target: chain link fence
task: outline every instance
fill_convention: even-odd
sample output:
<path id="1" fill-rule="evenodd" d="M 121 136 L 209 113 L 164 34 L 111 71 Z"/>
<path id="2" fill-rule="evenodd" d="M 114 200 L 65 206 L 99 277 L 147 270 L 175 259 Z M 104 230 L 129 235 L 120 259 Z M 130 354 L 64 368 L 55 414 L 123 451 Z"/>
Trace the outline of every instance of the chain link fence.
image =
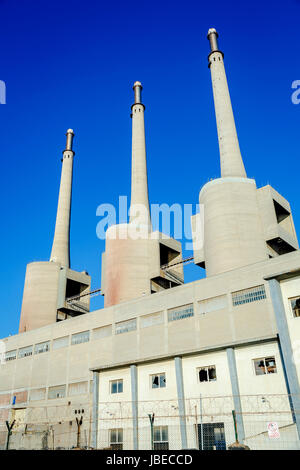
<path id="1" fill-rule="evenodd" d="M 233 415 L 235 401 L 233 396 L 201 397 L 184 400 L 184 408 L 178 406 L 178 400 L 141 401 L 136 404 L 131 402 L 113 402 L 99 403 L 97 426 L 97 449 L 130 450 L 137 448 L 141 450 L 179 450 L 183 448 L 201 450 L 225 450 L 236 441 L 236 431 L 238 439 L 254 450 L 275 450 L 300 449 L 300 443 L 295 419 L 300 410 L 291 410 L 291 395 L 249 395 L 240 397 L 242 413 L 235 411 L 237 427 Z M 20 408 L 0 408 L 0 449 L 72 449 L 76 448 L 91 449 L 93 440 L 92 402 L 82 402 L 76 405 L 31 406 Z M 184 409 L 184 414 L 180 413 L 179 409 Z M 7 426 L 11 427 L 10 432 Z"/>

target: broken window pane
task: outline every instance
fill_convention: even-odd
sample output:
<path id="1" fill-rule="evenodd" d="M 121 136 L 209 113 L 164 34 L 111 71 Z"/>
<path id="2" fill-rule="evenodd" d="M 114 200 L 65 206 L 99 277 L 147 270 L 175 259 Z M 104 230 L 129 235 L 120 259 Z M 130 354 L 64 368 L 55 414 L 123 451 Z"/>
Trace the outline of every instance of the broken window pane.
<path id="1" fill-rule="evenodd" d="M 165 387 L 166 383 L 165 377 L 164 375 L 160 375 L 160 385 L 161 389 L 163 387 Z"/>
<path id="2" fill-rule="evenodd" d="M 254 360 L 254 364 L 255 370 L 256 375 L 262 375 L 266 374 L 277 373 L 276 362 L 274 357 L 266 357 L 268 358 L 263 358 Z"/>
<path id="3" fill-rule="evenodd" d="M 206 366 L 208 367 L 203 367 L 198 370 L 199 376 L 199 381 L 201 382 L 216 381 L 216 367 L 214 366 Z"/>
<path id="4" fill-rule="evenodd" d="M 293 316 L 296 317 L 300 317 L 300 297 L 293 299 L 290 300 L 293 313 Z"/>
<path id="5" fill-rule="evenodd" d="M 216 380 L 216 371 L 214 367 L 210 367 L 208 370 L 209 380 L 212 381 Z"/>
<path id="6" fill-rule="evenodd" d="M 266 365 L 267 373 L 276 373 L 277 371 L 276 367 L 275 358 L 273 357 L 268 357 L 270 358 L 266 358 L 265 363 L 266 361 Z"/>
<path id="7" fill-rule="evenodd" d="M 158 376 L 153 376 L 152 379 L 152 388 L 158 388 L 159 384 L 159 380 Z"/>
<path id="8" fill-rule="evenodd" d="M 166 387 L 166 380 L 165 373 L 160 374 L 154 375 L 152 377 L 152 388 L 161 388 Z"/>

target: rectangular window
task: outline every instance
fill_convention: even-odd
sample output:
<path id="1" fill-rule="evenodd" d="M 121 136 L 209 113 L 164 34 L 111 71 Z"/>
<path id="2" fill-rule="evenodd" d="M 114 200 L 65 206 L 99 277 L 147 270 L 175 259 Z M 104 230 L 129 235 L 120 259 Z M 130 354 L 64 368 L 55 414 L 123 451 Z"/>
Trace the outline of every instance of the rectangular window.
<path id="1" fill-rule="evenodd" d="M 172 309 L 168 311 L 168 320 L 169 322 L 183 319 L 188 318 L 194 316 L 194 311 L 193 304 L 189 304 L 184 306 Z"/>
<path id="2" fill-rule="evenodd" d="M 134 319 L 133 319 L 121 322 L 115 324 L 115 334 L 119 334 L 128 332 L 136 330 L 137 326 L 136 318 Z"/>
<path id="3" fill-rule="evenodd" d="M 123 448 L 123 430 L 122 428 L 119 428 L 115 429 L 110 429 L 109 432 L 109 436 L 110 446 L 111 450 L 122 450 Z"/>
<path id="4" fill-rule="evenodd" d="M 52 350 L 56 350 L 61 348 L 66 347 L 69 345 L 69 336 L 64 336 L 66 337 L 62 337 L 54 339 L 52 345 Z"/>
<path id="5" fill-rule="evenodd" d="M 49 387 L 48 394 L 48 399 L 52 399 L 63 398 L 66 396 L 66 386 L 64 385 L 60 385 L 62 386 Z"/>
<path id="6" fill-rule="evenodd" d="M 262 300 L 266 298 L 265 286 L 264 285 L 260 285 L 255 287 L 238 291 L 232 293 L 232 296 L 233 306 L 236 306 L 257 301 Z"/>
<path id="7" fill-rule="evenodd" d="M 77 382 L 79 383 L 75 383 L 69 384 L 68 389 L 68 395 L 70 396 L 74 396 L 87 394 L 88 390 L 88 382 Z"/>
<path id="8" fill-rule="evenodd" d="M 200 314 L 206 314 L 223 309 L 227 307 L 227 298 L 225 295 L 221 296 L 220 296 L 200 301 L 199 302 L 198 304 L 199 306 L 198 310 Z"/>
<path id="9" fill-rule="evenodd" d="M 33 350 L 33 346 L 30 346 L 26 347 L 19 349 L 18 357 L 20 358 L 29 357 L 27 356 L 32 356 Z"/>
<path id="10" fill-rule="evenodd" d="M 295 317 L 300 317 L 300 297 L 298 297 L 296 298 L 290 299 L 290 302 L 294 318 Z"/>
<path id="11" fill-rule="evenodd" d="M 93 340 L 101 339 L 112 335 L 112 325 L 108 325 L 106 326 L 100 327 L 93 330 Z"/>
<path id="12" fill-rule="evenodd" d="M 5 362 L 11 361 L 16 359 L 17 357 L 17 350 L 14 350 L 6 352 L 5 351 L 4 356 Z"/>
<path id="13" fill-rule="evenodd" d="M 43 352 L 48 352 L 50 349 L 50 341 L 45 342 L 41 343 L 35 345 L 34 352 L 36 354 L 45 353 Z"/>
<path id="14" fill-rule="evenodd" d="M 89 341 L 90 336 L 90 332 L 88 331 L 83 331 L 85 332 L 76 333 L 78 334 L 73 334 L 71 338 L 71 344 L 74 345 L 84 343 Z"/>
<path id="15" fill-rule="evenodd" d="M 168 435 L 168 427 L 166 426 L 154 426 L 153 433 L 153 442 L 154 450 L 168 450 L 169 448 Z"/>
<path id="16" fill-rule="evenodd" d="M 165 373 L 161 373 L 159 374 L 151 375 L 151 384 L 152 388 L 162 388 L 166 387 L 166 377 Z"/>
<path id="17" fill-rule="evenodd" d="M 216 367 L 214 366 L 208 366 L 206 367 L 202 367 L 198 369 L 198 374 L 199 382 L 210 382 L 215 381 L 217 380 L 216 373 Z"/>
<path id="18" fill-rule="evenodd" d="M 145 328 L 151 326 L 161 324 L 163 323 L 163 312 L 153 313 L 155 314 L 146 315 L 141 317 L 140 324 L 141 328 Z"/>
<path id="19" fill-rule="evenodd" d="M 110 393 L 113 394 L 122 393 L 123 391 L 123 379 L 117 379 L 119 380 L 114 380 L 110 382 Z"/>
<path id="20" fill-rule="evenodd" d="M 46 396 L 46 388 L 41 388 L 43 389 L 34 389 L 30 391 L 30 401 L 34 401 L 45 400 Z"/>
<path id="21" fill-rule="evenodd" d="M 256 359 L 254 361 L 254 366 L 256 375 L 261 375 L 277 373 L 277 369 L 276 364 L 275 357 L 268 357 L 264 358 Z"/>

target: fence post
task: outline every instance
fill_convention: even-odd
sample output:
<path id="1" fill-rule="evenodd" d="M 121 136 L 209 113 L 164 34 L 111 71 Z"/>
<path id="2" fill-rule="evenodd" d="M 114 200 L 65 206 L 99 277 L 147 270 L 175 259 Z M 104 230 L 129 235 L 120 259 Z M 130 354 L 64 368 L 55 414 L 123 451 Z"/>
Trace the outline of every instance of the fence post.
<path id="1" fill-rule="evenodd" d="M 151 450 L 154 450 L 153 428 L 154 418 L 155 417 L 154 413 L 152 414 L 148 414 L 149 419 L 150 423 L 151 439 Z"/>
<path id="2" fill-rule="evenodd" d="M 202 396 L 200 393 L 200 418 L 201 434 L 201 450 L 205 449 L 204 448 L 204 443 L 203 426 L 203 419 L 202 402 Z"/>
<path id="3" fill-rule="evenodd" d="M 99 372 L 94 370 L 93 375 L 93 391 L 92 412 L 92 433 L 91 446 L 95 449 L 97 449 L 98 431 L 98 421 L 99 399 Z"/>
<path id="4" fill-rule="evenodd" d="M 138 396 L 137 375 L 137 366 L 135 365 L 131 365 L 130 367 L 131 379 L 131 389 L 132 409 L 133 431 L 133 446 L 134 450 L 138 450 Z"/>
<path id="5" fill-rule="evenodd" d="M 229 370 L 232 390 L 234 407 L 236 413 L 239 413 L 236 417 L 236 423 L 239 436 L 242 443 L 245 438 L 244 426 L 242 412 L 242 408 L 241 404 L 239 387 L 237 369 L 236 365 L 235 352 L 233 348 L 227 348 L 226 350 Z"/>
<path id="6" fill-rule="evenodd" d="M 186 423 L 185 408 L 184 387 L 183 383 L 182 364 L 182 357 L 175 357 L 175 364 L 176 380 L 177 386 L 178 404 L 180 424 L 180 431 L 181 435 L 182 449 L 187 449 L 187 442 Z"/>
<path id="7" fill-rule="evenodd" d="M 10 425 L 8 421 L 6 421 L 6 424 L 8 431 L 6 446 L 6 450 L 10 449 L 9 448 L 9 443 L 10 437 L 12 433 L 12 431 L 11 433 L 13 427 L 15 423 L 15 421 L 14 419 Z"/>

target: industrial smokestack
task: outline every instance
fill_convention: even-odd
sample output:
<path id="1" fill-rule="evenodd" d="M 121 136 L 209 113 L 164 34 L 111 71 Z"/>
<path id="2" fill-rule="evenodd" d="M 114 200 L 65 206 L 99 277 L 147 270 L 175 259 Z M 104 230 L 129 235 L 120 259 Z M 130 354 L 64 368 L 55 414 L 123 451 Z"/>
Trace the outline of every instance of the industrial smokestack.
<path id="1" fill-rule="evenodd" d="M 215 28 L 210 28 L 208 31 L 207 38 L 209 39 L 211 50 L 211 52 L 218 51 L 218 44 L 217 37 L 218 39 L 218 34 Z"/>
<path id="2" fill-rule="evenodd" d="M 132 170 L 131 193 L 130 218 L 130 222 L 147 229 L 150 233 L 152 229 L 151 225 L 148 192 L 146 153 L 145 134 L 144 113 L 145 107 L 141 102 L 141 96 L 142 84 L 138 81 L 136 81 L 133 86 L 134 94 L 134 103 L 131 108 L 132 110 Z"/>
<path id="3" fill-rule="evenodd" d="M 63 152 L 62 167 L 57 213 L 54 238 L 53 243 L 50 260 L 51 261 L 59 263 L 65 267 L 70 267 L 70 224 L 71 204 L 72 184 L 73 162 L 74 153 L 73 150 L 73 141 L 74 133 L 72 129 L 68 129 L 66 135 L 67 136 L 66 143 L 66 148 Z"/>
<path id="4" fill-rule="evenodd" d="M 208 57 L 209 65 L 211 73 L 216 119 L 217 125 L 220 155 L 221 171 L 221 177 L 228 177 L 233 176 L 246 177 L 246 174 L 240 150 L 231 102 L 226 75 L 224 65 L 223 54 L 218 47 L 218 32 L 212 27 L 208 32 L 207 38 L 209 39 L 211 51 Z"/>
<path id="5" fill-rule="evenodd" d="M 134 104 L 141 104 L 141 93 L 143 88 L 141 82 L 137 81 L 136 81 L 133 86 L 134 94 Z"/>

